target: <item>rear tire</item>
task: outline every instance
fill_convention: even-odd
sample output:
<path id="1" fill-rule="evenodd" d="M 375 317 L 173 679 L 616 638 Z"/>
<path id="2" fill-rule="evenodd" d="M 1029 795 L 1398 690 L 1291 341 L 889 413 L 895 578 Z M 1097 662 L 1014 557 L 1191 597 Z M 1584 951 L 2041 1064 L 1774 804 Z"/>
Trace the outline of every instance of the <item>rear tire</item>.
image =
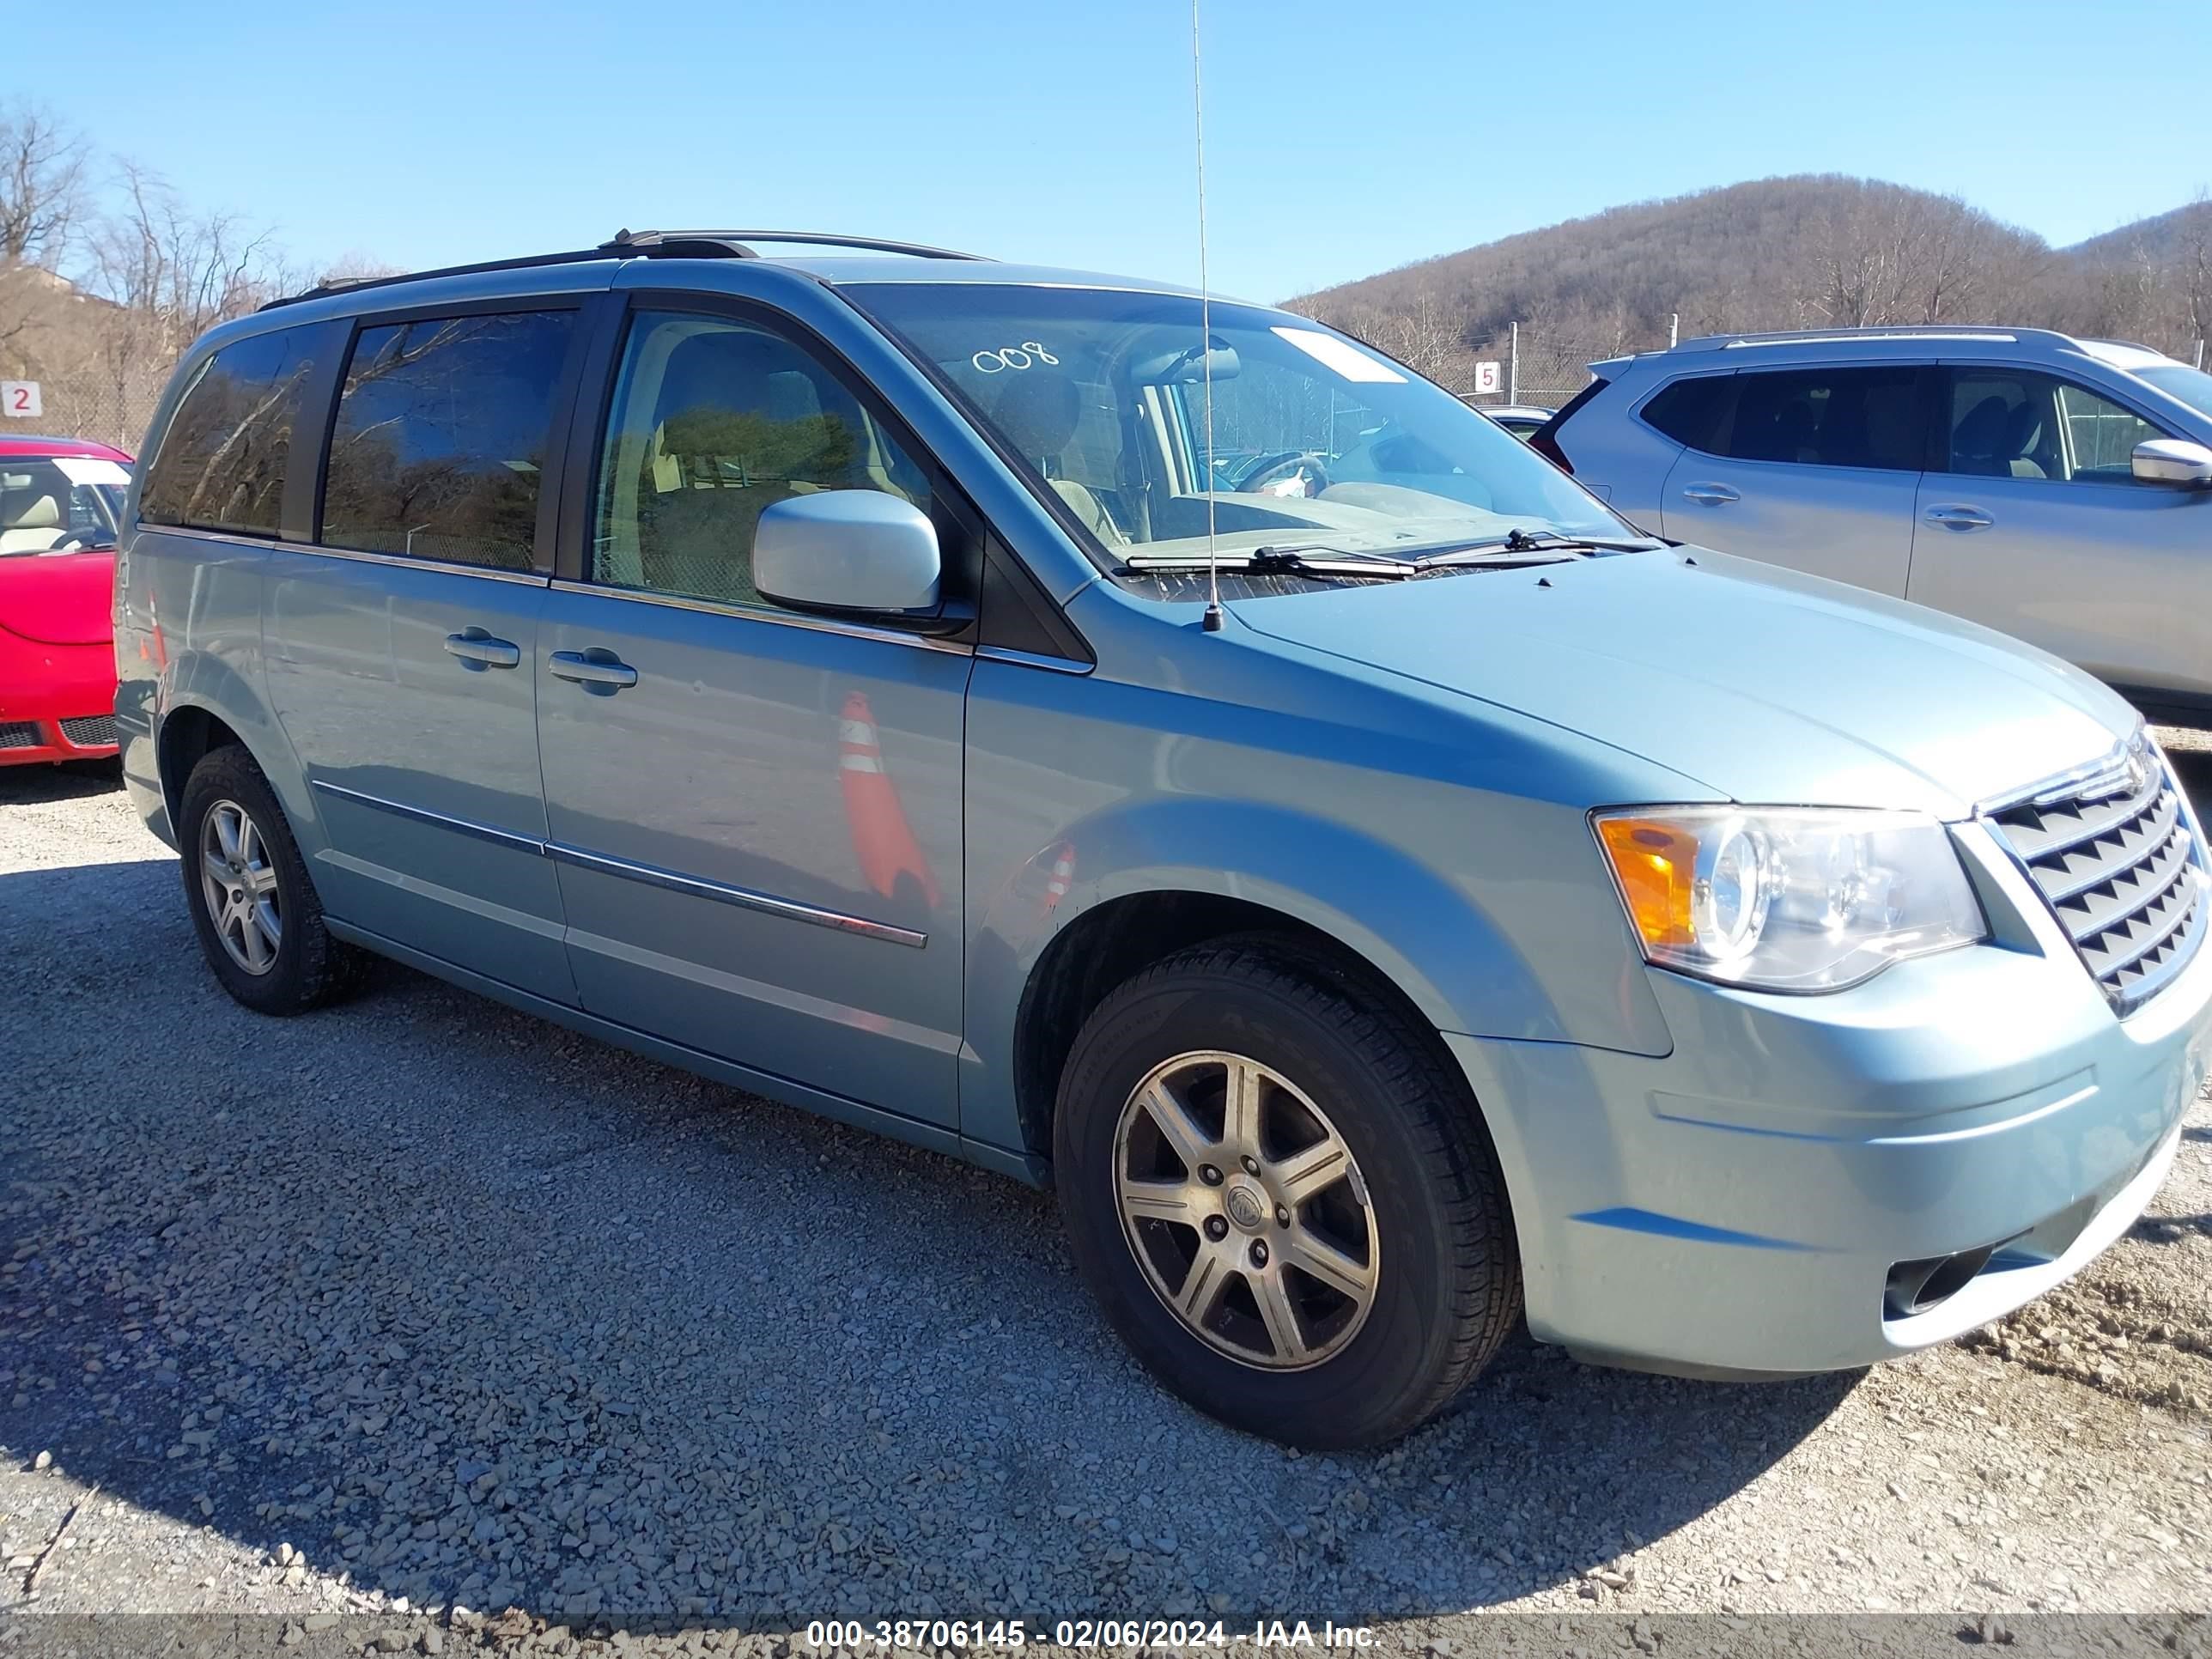
<path id="1" fill-rule="evenodd" d="M 1198 1408 L 1238 1428 L 1312 1449 L 1357 1448 L 1395 1439 L 1437 1413 L 1482 1368 L 1518 1321 L 1522 1291 L 1512 1224 L 1495 1157 L 1475 1103 L 1436 1042 L 1382 992 L 1294 942 L 1249 936 L 1200 945 L 1149 967 L 1105 998 L 1079 1034 L 1061 1079 L 1054 1139 L 1060 1196 L 1075 1262 L 1116 1329 L 1155 1376 Z"/>
<path id="2" fill-rule="evenodd" d="M 194 768 L 183 790 L 178 829 L 187 905 L 204 955 L 220 983 L 234 1000 L 255 1012 L 282 1017 L 301 1013 L 344 994 L 357 981 L 363 956 L 331 936 L 324 923 L 320 902 L 280 805 L 261 770 L 242 747 L 228 745 L 209 751 Z"/>

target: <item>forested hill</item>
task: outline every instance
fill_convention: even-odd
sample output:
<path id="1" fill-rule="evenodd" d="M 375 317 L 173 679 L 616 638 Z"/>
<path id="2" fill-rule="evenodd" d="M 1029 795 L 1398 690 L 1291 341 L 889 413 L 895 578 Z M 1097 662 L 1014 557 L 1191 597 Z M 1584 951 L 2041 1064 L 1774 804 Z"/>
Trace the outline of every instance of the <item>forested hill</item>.
<path id="1" fill-rule="evenodd" d="M 1683 334 L 1797 326 L 1969 321 L 2053 326 L 2080 333 L 2138 340 L 2186 357 L 2212 328 L 2212 204 L 2202 201 L 2061 250 L 1957 198 L 1838 174 L 1768 179 L 1619 208 L 1411 264 L 1290 301 L 1292 307 L 1344 326 L 1451 384 L 1515 322 L 1521 324 L 1525 366 L 1664 344 L 1672 316 Z"/>

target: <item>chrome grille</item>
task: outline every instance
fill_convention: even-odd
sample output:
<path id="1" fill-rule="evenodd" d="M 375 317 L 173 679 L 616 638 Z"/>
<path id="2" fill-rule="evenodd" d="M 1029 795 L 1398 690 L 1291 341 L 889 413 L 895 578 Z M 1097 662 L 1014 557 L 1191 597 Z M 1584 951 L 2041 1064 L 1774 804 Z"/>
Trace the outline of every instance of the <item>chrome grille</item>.
<path id="1" fill-rule="evenodd" d="M 2115 1006 L 2124 1012 L 2141 1006 L 2177 975 L 2203 943 L 2208 921 L 2203 852 L 2187 825 L 2179 790 L 2154 750 L 2139 735 L 2119 758 L 2091 778 L 2072 780 L 1990 816 Z"/>
<path id="2" fill-rule="evenodd" d="M 117 744 L 117 729 L 112 715 L 64 718 L 59 723 L 64 737 L 69 743 L 78 747 L 111 746 Z"/>
<path id="3" fill-rule="evenodd" d="M 25 722 L 0 722 L 0 750 L 42 747 L 45 740 L 39 725 Z"/>

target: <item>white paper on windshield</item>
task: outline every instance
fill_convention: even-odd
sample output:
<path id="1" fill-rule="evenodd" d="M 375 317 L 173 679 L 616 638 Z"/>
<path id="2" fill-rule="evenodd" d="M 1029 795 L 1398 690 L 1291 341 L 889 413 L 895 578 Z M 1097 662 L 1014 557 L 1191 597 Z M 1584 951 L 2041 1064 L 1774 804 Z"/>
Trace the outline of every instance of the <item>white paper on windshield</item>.
<path id="1" fill-rule="evenodd" d="M 1271 331 L 1349 381 L 1404 383 L 1407 378 L 1391 366 L 1334 336 L 1311 330 L 1277 326 Z"/>
<path id="2" fill-rule="evenodd" d="M 105 459 L 85 457 L 52 457 L 52 464 L 73 485 L 110 485 L 118 488 L 127 488 L 130 482 L 129 473 L 120 464 Z"/>

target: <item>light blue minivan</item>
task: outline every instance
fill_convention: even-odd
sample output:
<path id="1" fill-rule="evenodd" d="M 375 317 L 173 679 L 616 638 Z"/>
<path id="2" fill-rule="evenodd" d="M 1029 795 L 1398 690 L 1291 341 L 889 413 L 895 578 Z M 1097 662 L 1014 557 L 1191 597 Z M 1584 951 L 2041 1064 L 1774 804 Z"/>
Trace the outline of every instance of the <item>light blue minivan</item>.
<path id="1" fill-rule="evenodd" d="M 2202 1073 L 2212 968 L 2198 825 L 2136 714 L 2087 675 L 1978 627 L 1792 572 L 1647 538 L 1484 416 L 1363 344 L 1297 316 L 1147 283 L 792 233 L 695 232 L 311 293 L 210 332 L 183 362 L 148 437 L 118 560 L 118 720 L 130 788 L 149 828 L 180 851 L 186 901 L 214 974 L 249 1008 L 295 1014 L 337 994 L 373 951 L 674 1064 L 1057 1188 L 1078 1267 L 1137 1354 L 1196 1407 L 1256 1431 L 1317 1447 L 1386 1440 L 1443 1407 L 1516 1325 L 1598 1359 L 1697 1375 L 1792 1374 L 1889 1358 L 1993 1318 L 2075 1272 L 2129 1226 L 2160 1182 Z"/>

